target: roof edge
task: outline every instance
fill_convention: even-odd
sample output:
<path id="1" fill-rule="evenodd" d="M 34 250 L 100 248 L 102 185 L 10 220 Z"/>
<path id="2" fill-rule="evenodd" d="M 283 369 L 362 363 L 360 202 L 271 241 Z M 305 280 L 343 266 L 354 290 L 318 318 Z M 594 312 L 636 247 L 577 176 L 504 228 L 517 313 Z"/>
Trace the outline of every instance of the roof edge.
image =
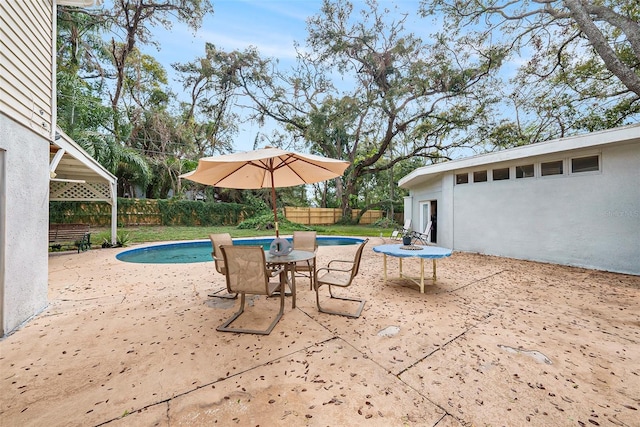
<path id="1" fill-rule="evenodd" d="M 635 140 L 640 141 L 640 123 L 617 128 L 560 138 L 553 140 L 506 149 L 495 152 L 485 153 L 421 167 L 400 179 L 397 184 L 401 188 L 412 188 L 412 182 L 422 177 L 458 169 L 480 166 L 487 164 L 555 153 L 616 143 L 629 142 Z"/>
<path id="2" fill-rule="evenodd" d="M 70 155 L 87 166 L 91 170 L 113 184 L 117 183 L 117 177 L 110 172 L 96 160 L 91 156 L 76 142 L 58 127 L 57 128 L 57 132 L 60 136 L 60 138 L 56 138 L 51 144 L 54 145 L 65 150 Z"/>

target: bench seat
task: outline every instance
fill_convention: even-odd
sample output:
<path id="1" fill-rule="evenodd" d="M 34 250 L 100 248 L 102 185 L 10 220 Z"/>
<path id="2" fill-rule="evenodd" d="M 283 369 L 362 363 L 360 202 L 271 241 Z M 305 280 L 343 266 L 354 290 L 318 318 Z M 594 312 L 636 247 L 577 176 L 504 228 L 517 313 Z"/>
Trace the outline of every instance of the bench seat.
<path id="1" fill-rule="evenodd" d="M 64 244 L 72 244 L 78 248 L 78 253 L 91 248 L 90 235 L 90 227 L 88 224 L 72 223 L 63 223 L 59 224 L 49 224 L 49 246 L 60 248 Z"/>

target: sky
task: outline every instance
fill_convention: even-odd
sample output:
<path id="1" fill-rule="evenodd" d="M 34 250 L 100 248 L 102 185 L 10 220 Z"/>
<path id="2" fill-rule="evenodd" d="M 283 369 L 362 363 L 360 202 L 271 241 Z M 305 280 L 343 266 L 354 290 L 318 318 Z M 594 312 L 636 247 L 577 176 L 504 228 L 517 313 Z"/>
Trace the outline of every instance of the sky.
<path id="1" fill-rule="evenodd" d="M 243 50 L 250 46 L 256 46 L 262 55 L 279 58 L 283 60 L 295 59 L 294 40 L 303 41 L 306 33 L 306 18 L 316 13 L 320 8 L 322 2 L 318 0 L 287 0 L 283 1 L 269 0 L 213 0 L 214 13 L 206 17 L 201 28 L 194 35 L 191 29 L 180 23 L 174 23 L 171 33 L 158 28 L 154 33 L 161 44 L 162 61 L 168 63 L 204 55 L 205 42 L 212 43 L 225 50 Z"/>
<path id="2" fill-rule="evenodd" d="M 160 52 L 152 47 L 142 48 L 145 52 L 154 56 L 166 69 L 172 82 L 174 74 L 170 64 L 177 62 L 188 62 L 205 54 L 205 43 L 212 43 L 217 47 L 226 51 L 242 50 L 254 45 L 262 56 L 277 58 L 281 67 L 294 64 L 295 57 L 294 40 L 304 46 L 306 35 L 306 19 L 320 12 L 322 0 L 212 0 L 214 13 L 206 17 L 201 27 L 194 36 L 193 31 L 181 23 L 174 23 L 170 32 L 158 27 L 153 30 L 155 39 L 160 43 Z M 400 10 L 412 11 L 412 15 L 405 24 L 408 31 L 426 34 L 434 30 L 428 19 L 419 18 L 416 13 L 420 1 L 414 0 L 379 0 L 379 6 L 393 8 L 397 6 Z M 275 125 L 268 125 L 264 128 L 248 123 L 242 123 L 235 145 L 237 151 L 251 151 L 257 133 L 269 134 Z M 354 12 L 364 5 L 363 0 L 353 0 Z M 183 89 L 176 83 L 173 89 L 179 92 Z"/>
<path id="3" fill-rule="evenodd" d="M 319 11 L 322 4 L 321 0 L 245 0 L 212 0 L 214 13 L 206 17 L 201 27 L 195 35 L 186 25 L 174 23 L 170 32 L 160 28 L 154 29 L 154 35 L 160 46 L 159 52 L 152 47 L 143 49 L 148 53 L 153 55 L 166 68 L 171 82 L 175 74 L 170 64 L 177 62 L 188 62 L 205 55 L 205 43 L 211 43 L 225 51 L 244 50 L 250 46 L 256 47 L 262 56 L 277 58 L 281 65 L 293 64 L 295 57 L 294 41 L 304 42 L 306 31 L 306 19 Z M 257 133 L 270 133 L 276 124 L 269 124 L 263 128 L 251 123 L 240 123 L 240 131 L 234 143 L 236 151 L 251 151 Z M 174 89 L 180 97 L 181 86 L 176 83 Z"/>

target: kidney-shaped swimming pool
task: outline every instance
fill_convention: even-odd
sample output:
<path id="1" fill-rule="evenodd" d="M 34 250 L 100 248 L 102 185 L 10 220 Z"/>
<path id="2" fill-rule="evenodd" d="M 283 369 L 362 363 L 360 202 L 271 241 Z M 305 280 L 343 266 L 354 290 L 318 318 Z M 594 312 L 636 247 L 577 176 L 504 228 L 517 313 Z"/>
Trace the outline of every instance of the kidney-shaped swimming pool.
<path id="1" fill-rule="evenodd" d="M 179 263 L 213 262 L 211 254 L 212 248 L 210 239 L 194 241 L 155 245 L 132 249 L 120 253 L 115 257 L 121 261 L 135 263 L 168 264 Z M 317 241 L 319 246 L 353 245 L 361 243 L 364 239 L 351 237 L 325 236 L 318 236 Z M 245 239 L 233 239 L 234 245 L 261 245 L 268 251 L 273 238 L 249 238 Z"/>

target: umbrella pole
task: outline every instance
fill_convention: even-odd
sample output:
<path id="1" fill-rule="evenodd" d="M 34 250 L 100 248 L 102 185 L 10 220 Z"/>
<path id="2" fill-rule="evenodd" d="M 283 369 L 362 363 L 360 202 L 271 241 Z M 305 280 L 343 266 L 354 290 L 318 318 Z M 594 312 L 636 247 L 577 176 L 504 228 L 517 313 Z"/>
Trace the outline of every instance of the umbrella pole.
<path id="1" fill-rule="evenodd" d="M 274 214 L 274 223 L 276 234 L 276 238 L 280 237 L 279 236 L 278 218 L 277 215 L 277 206 L 275 188 L 273 173 L 272 171 L 271 176 L 271 195 Z"/>

